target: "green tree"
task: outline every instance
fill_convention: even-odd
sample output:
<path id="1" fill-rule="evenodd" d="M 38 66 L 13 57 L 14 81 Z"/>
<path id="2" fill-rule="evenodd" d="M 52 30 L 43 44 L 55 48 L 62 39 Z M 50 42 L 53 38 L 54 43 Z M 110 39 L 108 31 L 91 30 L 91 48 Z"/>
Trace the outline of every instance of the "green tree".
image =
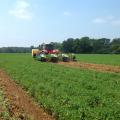
<path id="1" fill-rule="evenodd" d="M 91 53 L 93 48 L 92 47 L 91 42 L 89 38 L 90 37 L 84 37 L 80 39 L 79 48 L 80 46 L 80 53 Z"/>
<path id="2" fill-rule="evenodd" d="M 70 38 L 65 41 L 63 41 L 62 45 L 62 49 L 65 53 L 69 53 L 70 51 L 70 53 L 74 52 L 74 39 L 72 38 Z"/>

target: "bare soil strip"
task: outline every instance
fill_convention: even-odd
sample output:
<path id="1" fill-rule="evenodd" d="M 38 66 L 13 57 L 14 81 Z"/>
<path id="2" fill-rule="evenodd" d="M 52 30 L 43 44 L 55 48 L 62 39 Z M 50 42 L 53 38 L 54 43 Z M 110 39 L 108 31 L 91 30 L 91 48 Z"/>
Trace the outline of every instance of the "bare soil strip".
<path id="1" fill-rule="evenodd" d="M 12 115 L 13 115 L 17 117 L 22 120 L 29 120 L 29 118 L 32 118 L 32 120 L 54 120 L 54 118 L 46 113 L 43 109 L 39 107 L 29 95 L 18 85 L 13 81 L 10 78 L 4 71 L 0 70 L 0 87 L 1 85 L 5 93 L 5 97 L 7 98 L 10 104 L 9 111 L 12 117 Z"/>
<path id="2" fill-rule="evenodd" d="M 69 67 L 82 68 L 86 69 L 99 71 L 102 72 L 107 72 L 116 73 L 120 73 L 120 66 L 118 66 L 107 65 L 99 64 L 87 63 L 75 62 L 60 62 L 57 64 L 63 65 Z"/>

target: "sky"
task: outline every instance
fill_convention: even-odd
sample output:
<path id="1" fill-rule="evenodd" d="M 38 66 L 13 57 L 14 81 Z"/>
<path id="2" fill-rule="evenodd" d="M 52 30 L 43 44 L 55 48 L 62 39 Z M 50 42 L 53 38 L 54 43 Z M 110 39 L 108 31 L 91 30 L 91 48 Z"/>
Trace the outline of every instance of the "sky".
<path id="1" fill-rule="evenodd" d="M 0 3 L 0 47 L 16 46 L 21 47 L 27 47 L 32 45 L 37 46 L 42 43 L 57 42 L 62 42 L 62 41 L 67 39 L 68 38 L 80 38 L 84 36 L 88 36 L 92 38 L 101 38 L 105 37 L 111 39 L 120 37 L 120 0 L 1 0 Z"/>

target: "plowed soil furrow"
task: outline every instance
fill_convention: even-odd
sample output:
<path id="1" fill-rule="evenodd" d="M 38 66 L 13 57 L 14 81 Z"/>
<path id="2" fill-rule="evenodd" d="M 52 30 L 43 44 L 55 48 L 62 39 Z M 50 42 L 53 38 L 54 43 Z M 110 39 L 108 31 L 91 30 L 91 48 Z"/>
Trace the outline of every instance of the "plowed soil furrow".
<path id="1" fill-rule="evenodd" d="M 27 93 L 18 85 L 13 81 L 10 78 L 4 71 L 0 70 L 0 86 L 2 86 L 2 87 L 5 92 L 5 96 L 8 100 L 10 104 L 10 106 L 9 111 L 11 115 L 13 114 L 18 117 L 25 120 L 25 118 L 32 118 L 34 120 L 54 120 L 54 118 L 49 115 L 41 108 L 37 105 L 31 97 L 29 97 Z"/>
<path id="2" fill-rule="evenodd" d="M 94 70 L 102 72 L 107 72 L 116 73 L 120 73 L 120 66 L 118 66 L 107 65 L 99 64 L 87 63 L 73 62 L 60 62 L 57 64 L 63 65 L 68 67 L 81 68 L 92 70 Z"/>

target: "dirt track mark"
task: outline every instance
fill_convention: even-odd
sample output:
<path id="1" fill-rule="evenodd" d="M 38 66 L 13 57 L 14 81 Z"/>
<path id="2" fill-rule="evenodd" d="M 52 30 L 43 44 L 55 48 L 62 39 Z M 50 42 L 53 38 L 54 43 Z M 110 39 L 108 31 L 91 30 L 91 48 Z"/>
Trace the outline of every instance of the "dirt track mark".
<path id="1" fill-rule="evenodd" d="M 26 92 L 18 85 L 13 81 L 12 81 L 8 75 L 6 75 L 6 73 L 1 70 L 0 71 L 0 87 L 1 85 L 5 93 L 5 96 L 8 100 L 10 104 L 10 108 L 9 109 L 11 116 L 14 115 L 19 118 L 22 119 L 26 120 L 26 116 L 28 119 L 28 116 L 34 120 L 55 120 L 54 118 L 49 115 L 41 108 L 36 104 L 32 98 L 28 96 Z"/>
<path id="2" fill-rule="evenodd" d="M 63 65 L 68 67 L 81 68 L 92 70 L 94 70 L 102 72 L 107 72 L 116 73 L 120 73 L 120 66 L 118 66 L 107 65 L 99 64 L 87 63 L 73 62 L 61 62 L 57 64 Z"/>

